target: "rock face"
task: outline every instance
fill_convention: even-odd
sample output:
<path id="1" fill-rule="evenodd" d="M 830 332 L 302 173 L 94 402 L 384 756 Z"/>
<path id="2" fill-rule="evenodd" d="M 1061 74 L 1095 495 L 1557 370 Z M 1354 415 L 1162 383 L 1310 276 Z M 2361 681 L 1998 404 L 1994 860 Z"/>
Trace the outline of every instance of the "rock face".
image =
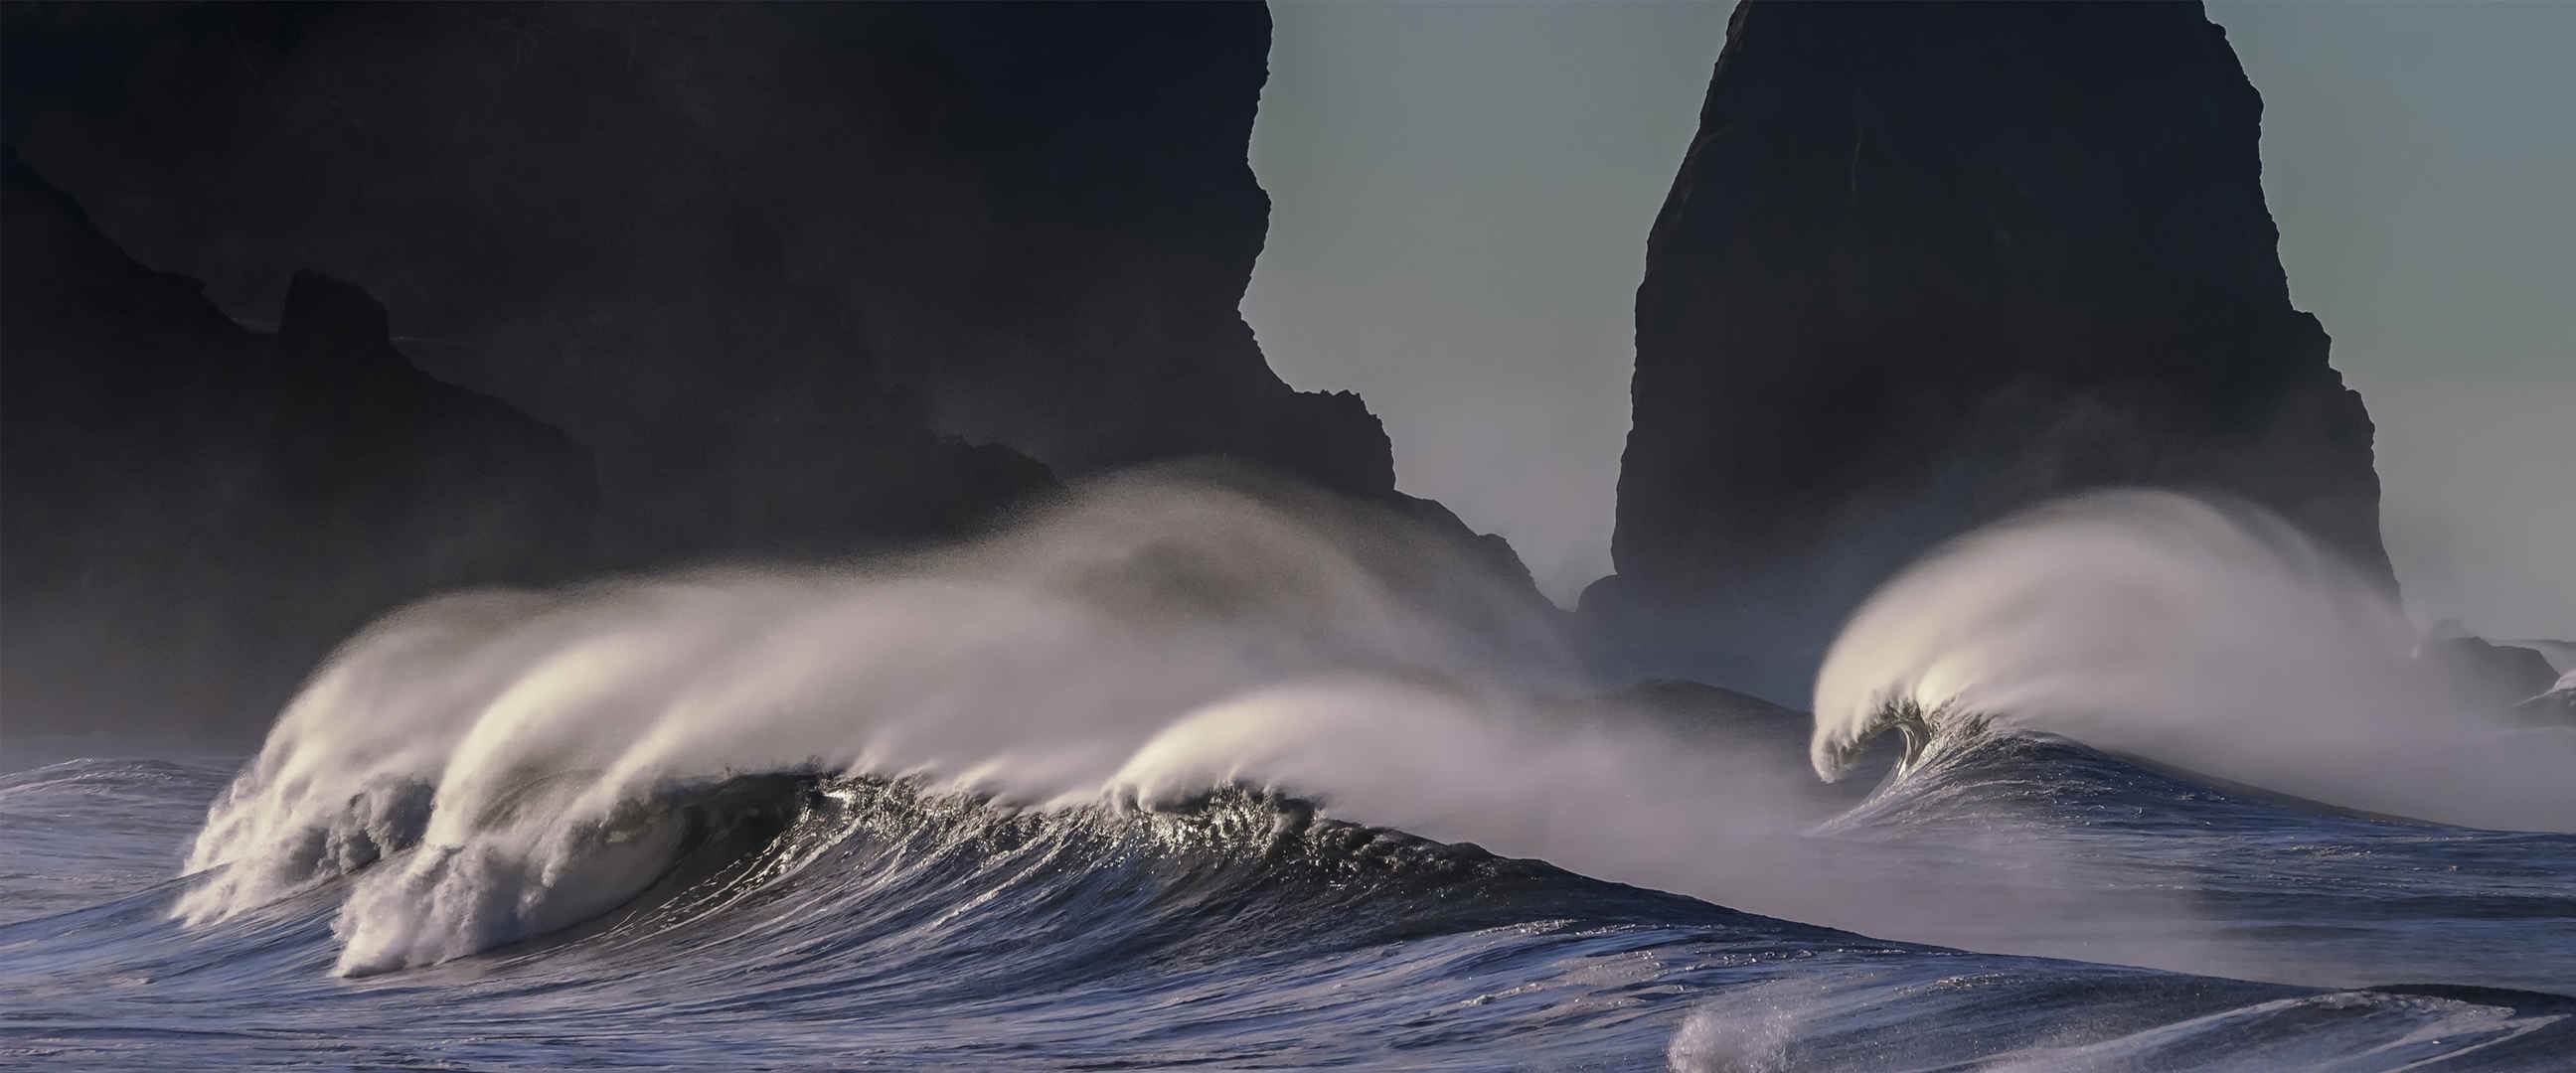
<path id="1" fill-rule="evenodd" d="M 2535 711 L 2561 705 L 2565 698 L 2551 695 L 2560 683 L 2560 673 L 2537 648 L 2493 643 L 2464 631 L 2456 620 L 2447 619 L 2436 624 L 2416 650 L 2413 660 L 2420 671 L 2439 683 L 2455 705 L 2464 711 L 2494 713 L 2516 710 Z"/>
<path id="2" fill-rule="evenodd" d="M 2260 183 L 2260 102 L 2217 27 L 2194 4 L 1745 4 L 1737 9 L 1686 159 L 1653 229 L 1638 299 L 1633 423 L 1620 481 L 1613 575 L 1587 592 L 1583 609 L 1613 637 L 1623 670 L 1705 676 L 1779 699 L 1799 700 L 1839 619 L 1878 582 L 1935 542 L 2037 500 L 2094 486 L 2147 485 L 2224 492 L 2280 511 L 2383 585 L 2394 586 L 2379 535 L 2369 416 L 2327 361 L 2327 337 L 2313 317 L 2292 309 Z"/>
<path id="3" fill-rule="evenodd" d="M 2576 726 L 2576 670 L 2571 670 L 2558 677 L 2548 691 L 2520 702 L 2513 708 L 2516 715 L 2538 722 L 2558 722 Z"/>
<path id="4" fill-rule="evenodd" d="M 229 7 L 145 13 L 11 9 L 12 130 L 30 157 L 90 201 L 143 259 L 208 279 L 211 294 L 237 312 L 273 301 L 280 264 L 318 264 L 379 286 L 424 365 L 553 421 L 599 450 L 606 496 L 638 558 L 848 546 L 906 512 L 969 514 L 1035 477 L 997 457 L 961 470 L 935 436 L 1006 446 L 1069 479 L 1123 463 L 1206 454 L 1240 459 L 1343 492 L 1397 503 L 1385 433 L 1355 395 L 1294 392 L 1268 368 L 1237 308 L 1265 233 L 1268 203 L 1245 158 L 1268 55 L 1269 15 L 1261 5 L 927 4 L 630 7 Z M 904 470 L 932 476 L 894 489 L 872 484 Z M 97 85 L 102 65 L 130 72 L 114 86 Z M 967 484 L 936 503 L 948 475 Z"/>
<path id="5" fill-rule="evenodd" d="M 1236 309 L 1265 233 L 1268 204 L 1245 159 L 1268 54 L 1269 14 L 1259 5 L 928 4 L 747 6 L 6 5 L 0 107 L 7 138 L 138 260 L 206 281 L 203 288 L 137 268 L 84 225 L 88 252 L 130 278 L 59 315 L 117 383 L 82 389 L 93 411 L 16 449 L 21 375 L 38 375 L 20 345 L 52 311 L 19 282 L 74 254 L 21 241 L 13 207 L 9 320 L 12 462 L 34 470 L 181 413 L 219 425 L 132 449 L 150 460 L 67 470 L 59 491 L 84 533 L 132 488 L 228 488 L 210 475 L 313 469 L 238 503 L 243 533 L 300 532 L 299 547 L 352 559 L 417 546 L 390 534 L 411 490 L 362 480 L 380 464 L 553 482 L 556 463 L 506 461 L 573 449 L 522 418 L 439 411 L 402 426 L 371 424 L 443 391 L 502 415 L 505 408 L 430 380 L 404 361 L 507 402 L 588 445 L 597 458 L 602 544 L 571 558 L 589 572 L 722 558 L 836 556 L 960 533 L 1026 496 L 1114 465 L 1213 455 L 1283 474 L 1411 516 L 1526 587 L 1526 574 L 1499 538 L 1477 538 L 1438 504 L 1397 494 L 1384 430 L 1355 395 L 1294 392 L 1270 370 Z M 243 571 L 196 564 L 173 606 L 290 605 L 304 594 L 246 551 Z M 122 568 L 70 545 L 23 555 L 12 468 L 11 578 Z M 512 573 L 478 568 L 406 572 L 345 602 L 380 606 L 423 587 Z M 154 503 L 134 526 L 135 539 L 174 557 L 196 507 Z M 522 426 L 474 456 L 446 447 L 480 425 Z M 213 370 L 274 365 L 289 385 L 240 387 Z M 308 527 L 323 502 L 364 523 L 356 532 Z M 118 333 L 159 332 L 150 361 L 130 362 Z M 364 390 L 393 397 L 357 420 L 335 400 Z M 290 274 L 308 264 L 367 284 L 385 305 L 321 277 Z M 287 301 L 275 339 L 234 324 L 261 321 Z M 458 485 L 510 504 L 547 497 Z M 131 299 L 174 309 L 140 317 L 114 304 Z M 493 523 L 499 535 L 572 526 Z"/>
<path id="6" fill-rule="evenodd" d="M 555 579 L 589 559 L 596 491 L 589 455 L 560 433 L 488 397 L 430 378 L 388 343 L 385 311 L 360 289 L 315 273 L 294 275 L 275 335 L 245 330 L 206 301 L 195 281 L 141 267 L 99 233 L 74 202 L 9 154 L 6 165 L 0 404 L 0 698 L 10 732 L 86 729 L 138 723 L 185 730 L 241 721 L 241 710 L 272 711 L 307 668 L 345 634 L 391 605 L 448 587 Z"/>

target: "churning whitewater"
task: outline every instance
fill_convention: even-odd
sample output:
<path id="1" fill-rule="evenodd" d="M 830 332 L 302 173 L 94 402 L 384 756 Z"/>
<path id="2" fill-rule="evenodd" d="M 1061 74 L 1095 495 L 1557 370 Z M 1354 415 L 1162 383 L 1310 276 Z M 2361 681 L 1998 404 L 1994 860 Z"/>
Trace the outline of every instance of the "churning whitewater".
<path id="1" fill-rule="evenodd" d="M 1953 542 L 1889 584 L 1853 617 L 1819 677 L 1812 720 L 1724 692 L 1603 692 L 1548 621 L 1470 564 L 1427 558 L 1394 520 L 1322 498 L 1165 473 L 1107 481 L 983 543 L 831 569 L 702 571 L 542 592 L 463 592 L 399 611 L 350 640 L 310 678 L 253 758 L 78 759 L 1 777 L 0 1038 L 13 1061 L 118 1069 L 180 1044 L 197 1064 L 1068 1067 L 1200 1065 L 1745 1069 L 2548 1068 L 2576 1050 L 2576 789 L 2576 728 L 2487 722 L 2410 686 L 2390 658 L 2405 642 L 2393 610 L 2259 511 L 2161 493 L 2112 493 L 2054 505 Z"/>

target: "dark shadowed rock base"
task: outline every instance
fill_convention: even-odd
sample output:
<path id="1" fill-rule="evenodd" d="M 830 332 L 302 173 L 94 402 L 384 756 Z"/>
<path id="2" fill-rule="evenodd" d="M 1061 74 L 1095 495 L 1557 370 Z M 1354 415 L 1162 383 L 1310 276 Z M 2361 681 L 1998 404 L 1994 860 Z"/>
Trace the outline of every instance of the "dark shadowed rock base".
<path id="1" fill-rule="evenodd" d="M 2539 649 L 2510 643 L 2498 644 L 2465 632 L 2456 619 L 2438 622 L 2416 650 L 2413 661 L 2418 671 L 2433 678 L 2446 690 L 2452 702 L 2464 711 L 2492 714 L 2512 712 L 2527 715 L 2576 714 L 2576 694 L 2552 694 L 2561 674 Z"/>

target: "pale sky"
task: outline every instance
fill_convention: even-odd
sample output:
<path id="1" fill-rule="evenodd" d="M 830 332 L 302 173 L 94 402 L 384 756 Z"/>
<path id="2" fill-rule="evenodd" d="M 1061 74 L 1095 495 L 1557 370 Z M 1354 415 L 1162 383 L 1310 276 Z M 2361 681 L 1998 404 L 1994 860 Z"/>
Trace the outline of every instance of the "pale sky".
<path id="1" fill-rule="evenodd" d="M 1633 298 L 1648 230 L 1688 141 L 1732 3 L 1287 3 L 1272 3 L 1277 29 L 1251 159 L 1274 204 L 1268 242 L 1243 307 L 1275 369 L 1300 389 L 1357 389 L 1386 423 L 1404 489 L 1443 500 L 1473 526 L 1506 535 L 1550 594 L 1564 601 L 1606 570 L 1619 453 L 1627 429 Z M 2270 2 L 2211 4 L 2266 102 L 2265 180 L 2296 302 L 2326 323 L 2335 364 L 2364 395 L 2378 424 L 2386 535 L 2411 607 L 2422 617 L 2457 615 L 2488 636 L 2576 635 L 2576 331 L 2565 307 L 2575 300 L 2576 81 L 2560 55 L 2576 37 L 2576 5 Z"/>

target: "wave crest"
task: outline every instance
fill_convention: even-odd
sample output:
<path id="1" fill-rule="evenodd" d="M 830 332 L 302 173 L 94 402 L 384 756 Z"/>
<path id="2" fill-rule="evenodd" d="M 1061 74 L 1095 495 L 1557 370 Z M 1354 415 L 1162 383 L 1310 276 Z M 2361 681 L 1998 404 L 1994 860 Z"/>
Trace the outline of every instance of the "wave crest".
<path id="1" fill-rule="evenodd" d="M 544 593 L 469 593 L 432 600 L 388 617 L 342 647 L 287 709 L 258 756 L 213 806 L 188 858 L 190 871 L 224 868 L 183 898 L 178 915 L 200 925 L 366 868 L 343 916 L 344 972 L 433 961 L 578 918 L 644 883 L 684 833 L 635 820 L 679 794 L 741 772 L 922 773 L 1019 802 L 1092 797 L 1165 724 L 1248 692 L 1322 675 L 1572 693 L 1582 678 L 1546 622 L 1476 565 L 1443 555 L 1441 540 L 1363 507 L 1286 493 L 1268 500 L 1232 487 L 1159 475 L 1107 481 L 1018 530 L 978 544 L 857 567 L 713 570 Z M 414 853 L 398 871 L 366 867 L 405 848 Z"/>
<path id="2" fill-rule="evenodd" d="M 1988 730 L 1994 718 L 1986 712 L 1966 710 L 1955 698 L 1928 706 L 1913 696 L 1891 696 L 1879 700 L 1868 719 L 1838 721 L 1829 734 L 1820 728 L 1810 745 L 1810 761 L 1819 777 L 1828 782 L 1839 782 L 1862 764 L 1872 745 L 1883 735 L 1894 733 L 1901 742 L 1889 779 L 1905 778 L 1944 751 L 1966 742 L 1974 741 Z"/>
<path id="3" fill-rule="evenodd" d="M 2083 496 L 2038 508 L 1948 543 L 1883 586 L 1854 614 L 1830 649 L 1817 681 L 1809 759 L 1822 777 L 1836 778 L 1860 745 L 1891 728 L 1930 747 L 1942 727 L 1972 712 L 2001 726 L 2063 734 L 2098 746 L 2334 804 L 2476 826 L 2576 830 L 2576 728 L 2515 726 L 2454 708 L 2403 662 L 2412 631 L 2383 595 L 2278 518 L 2249 505 L 2207 501 L 2169 492 L 2127 491 Z"/>

